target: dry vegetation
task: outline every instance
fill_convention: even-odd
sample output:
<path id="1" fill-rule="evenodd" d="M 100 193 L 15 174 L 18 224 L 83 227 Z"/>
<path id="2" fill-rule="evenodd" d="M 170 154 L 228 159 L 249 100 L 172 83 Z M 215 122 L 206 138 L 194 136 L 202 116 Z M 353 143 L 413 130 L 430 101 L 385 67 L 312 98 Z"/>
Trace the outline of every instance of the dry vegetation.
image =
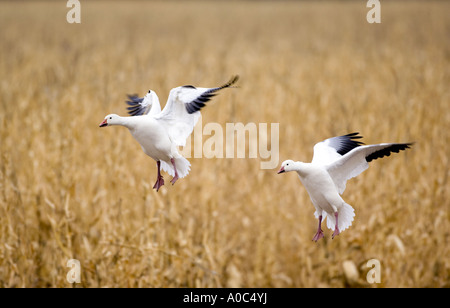
<path id="1" fill-rule="evenodd" d="M 66 280 L 68 258 L 80 259 L 82 268 L 81 287 L 308 287 L 332 286 L 407 287 L 450 287 L 449 137 L 450 121 L 449 105 L 450 5 L 445 2 L 414 2 L 382 3 L 382 24 L 370 25 L 364 20 L 368 9 L 360 2 L 187 2 L 82 2 L 82 24 L 67 24 L 65 2 L 2 2 L 0 8 L 0 287 L 72 287 Z M 99 123 L 107 113 L 125 114 L 125 93 L 143 93 L 149 88 L 158 92 L 163 104 L 171 87 L 186 84 L 214 87 L 236 73 L 241 75 L 240 88 L 223 91 L 203 113 L 203 122 L 280 123 L 280 159 L 310 160 L 315 142 L 336 135 L 360 130 L 366 143 L 416 141 L 413 149 L 373 163 L 365 173 L 349 182 L 343 198 L 357 210 L 354 225 L 332 241 L 330 230 L 325 231 L 326 240 L 311 242 L 316 226 L 313 206 L 295 174 L 276 175 L 276 170 L 260 170 L 258 159 L 191 159 L 192 172 L 174 186 L 165 185 L 158 194 L 151 188 L 155 180 L 156 163 L 144 155 L 125 127 L 98 129 Z M 366 282 L 366 262 L 373 257 L 381 261 L 382 284 L 370 285 Z M 356 266 L 356 277 L 349 270 Z"/>

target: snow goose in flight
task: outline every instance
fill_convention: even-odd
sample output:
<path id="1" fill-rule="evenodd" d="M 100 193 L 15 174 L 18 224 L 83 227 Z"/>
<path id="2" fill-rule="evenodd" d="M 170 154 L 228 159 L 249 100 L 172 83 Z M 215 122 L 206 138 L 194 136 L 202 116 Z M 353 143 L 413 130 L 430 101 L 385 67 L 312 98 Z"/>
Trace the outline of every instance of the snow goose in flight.
<path id="1" fill-rule="evenodd" d="M 368 168 L 368 163 L 373 160 L 387 156 L 393 152 L 398 153 L 399 151 L 408 149 L 413 143 L 385 143 L 369 145 L 365 145 L 356 139 L 363 138 L 356 133 L 352 133 L 342 136 L 330 138 L 318 143 L 314 147 L 314 151 L 312 163 L 295 162 L 291 160 L 286 160 L 282 164 L 278 174 L 291 171 L 296 171 L 307 191 L 316 210 L 315 215 L 319 222 L 317 233 L 313 236 L 313 241 L 316 241 L 323 237 L 323 232 L 321 228 L 322 217 L 327 218 L 327 227 L 334 231 L 331 238 L 333 238 L 352 224 L 354 213 L 354 209 L 339 196 L 343 193 L 346 187 L 346 181 L 357 176 Z"/>
<path id="2" fill-rule="evenodd" d="M 211 98 L 216 95 L 219 90 L 230 87 L 238 80 L 238 76 L 233 76 L 230 81 L 219 87 L 211 88 L 197 88 L 190 85 L 173 88 L 170 92 L 167 102 L 162 112 L 158 97 L 155 92 L 151 90 L 141 99 L 136 95 L 128 95 L 128 112 L 132 117 L 124 117 L 114 114 L 107 115 L 99 126 L 103 127 L 113 125 L 119 125 L 127 127 L 133 136 L 139 143 L 145 153 L 157 162 L 157 179 L 153 188 L 157 190 L 165 183 L 160 172 L 161 168 L 174 177 L 170 183 L 174 184 L 178 178 L 183 178 L 189 173 L 190 163 L 178 151 L 178 146 L 185 146 L 186 142 L 200 116 L 200 111 Z"/>

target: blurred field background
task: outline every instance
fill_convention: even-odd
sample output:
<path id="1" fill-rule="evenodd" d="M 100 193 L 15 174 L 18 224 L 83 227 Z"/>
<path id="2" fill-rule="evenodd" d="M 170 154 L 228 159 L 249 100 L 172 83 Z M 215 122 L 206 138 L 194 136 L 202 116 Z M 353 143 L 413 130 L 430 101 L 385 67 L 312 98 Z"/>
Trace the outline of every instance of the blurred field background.
<path id="1" fill-rule="evenodd" d="M 382 24 L 367 24 L 365 1 L 351 2 L 166 1 L 156 2 L 130 1 L 81 1 L 81 24 L 66 23 L 66 1 L 42 2 L 0 2 L 0 287 L 73 287 L 66 281 L 68 259 L 81 261 L 81 287 L 450 287 L 450 201 L 449 182 L 450 25 L 449 2 L 381 1 Z M 331 230 L 325 229 L 325 241 L 311 242 L 317 223 L 309 197 L 295 174 L 276 175 L 276 170 L 260 170 L 260 159 L 191 159 L 192 169 L 188 177 L 171 186 L 165 174 L 166 185 L 157 193 L 151 189 L 156 179 L 156 163 L 143 153 L 138 144 L 124 127 L 97 128 L 107 113 L 126 114 L 124 100 L 127 93 L 143 94 L 150 88 L 157 92 L 164 106 L 170 88 L 186 84 L 211 87 L 224 83 L 232 74 L 240 74 L 239 88 L 225 90 L 203 111 L 203 125 L 209 122 L 280 123 L 280 163 L 286 159 L 310 161 L 314 144 L 328 137 L 360 131 L 366 143 L 416 141 L 412 149 L 371 163 L 371 168 L 348 183 L 343 198 L 356 209 L 353 226 L 331 241 Z M 367 261 L 374 258 L 381 262 L 381 284 L 366 283 Z"/>

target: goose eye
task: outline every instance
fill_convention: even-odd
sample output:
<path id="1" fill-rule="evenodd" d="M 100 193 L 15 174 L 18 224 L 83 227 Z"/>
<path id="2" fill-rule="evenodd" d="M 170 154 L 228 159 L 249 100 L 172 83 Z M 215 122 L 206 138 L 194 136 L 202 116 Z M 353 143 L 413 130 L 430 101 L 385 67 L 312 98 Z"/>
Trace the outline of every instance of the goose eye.
<path id="1" fill-rule="evenodd" d="M 112 117 L 108 118 L 111 119 L 112 119 Z"/>

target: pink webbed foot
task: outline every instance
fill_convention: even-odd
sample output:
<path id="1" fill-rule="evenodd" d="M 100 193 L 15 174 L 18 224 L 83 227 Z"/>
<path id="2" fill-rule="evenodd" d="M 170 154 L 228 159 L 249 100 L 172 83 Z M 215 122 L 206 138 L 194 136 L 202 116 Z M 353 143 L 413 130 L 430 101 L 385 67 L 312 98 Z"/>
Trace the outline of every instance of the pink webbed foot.
<path id="1" fill-rule="evenodd" d="M 317 242 L 320 239 L 324 237 L 323 230 L 321 228 L 322 215 L 319 216 L 319 221 L 317 233 L 315 235 L 312 240 L 313 241 Z"/>
<path id="2" fill-rule="evenodd" d="M 153 187 L 154 190 L 155 188 L 158 193 L 160 187 L 164 185 L 164 180 L 162 176 L 159 176 L 154 186 Z"/>
<path id="3" fill-rule="evenodd" d="M 154 190 L 155 188 L 158 193 L 160 187 L 164 185 L 164 181 L 162 176 L 160 172 L 160 161 L 157 161 L 157 180 L 154 186 L 153 187 Z"/>
<path id="4" fill-rule="evenodd" d="M 317 242 L 320 239 L 324 237 L 323 230 L 319 229 L 315 235 L 312 240 L 313 241 Z"/>
<path id="5" fill-rule="evenodd" d="M 175 183 L 179 178 L 176 167 L 175 162 L 176 161 L 172 158 L 171 157 L 171 162 L 174 168 L 175 174 L 175 175 L 171 181 L 170 181 L 172 184 L 173 186 Z"/>
<path id="6" fill-rule="evenodd" d="M 340 232 L 338 228 L 336 227 L 332 235 L 332 239 L 334 239 L 334 237 L 340 234 Z"/>
<path id="7" fill-rule="evenodd" d="M 170 181 L 172 184 L 173 186 L 175 183 L 179 178 L 177 174 L 176 174 L 174 178 Z"/>
<path id="8" fill-rule="evenodd" d="M 332 239 L 334 239 L 334 237 L 340 234 L 340 232 L 338 226 L 338 212 L 335 212 L 335 221 L 336 219 L 335 229 L 332 235 Z"/>

